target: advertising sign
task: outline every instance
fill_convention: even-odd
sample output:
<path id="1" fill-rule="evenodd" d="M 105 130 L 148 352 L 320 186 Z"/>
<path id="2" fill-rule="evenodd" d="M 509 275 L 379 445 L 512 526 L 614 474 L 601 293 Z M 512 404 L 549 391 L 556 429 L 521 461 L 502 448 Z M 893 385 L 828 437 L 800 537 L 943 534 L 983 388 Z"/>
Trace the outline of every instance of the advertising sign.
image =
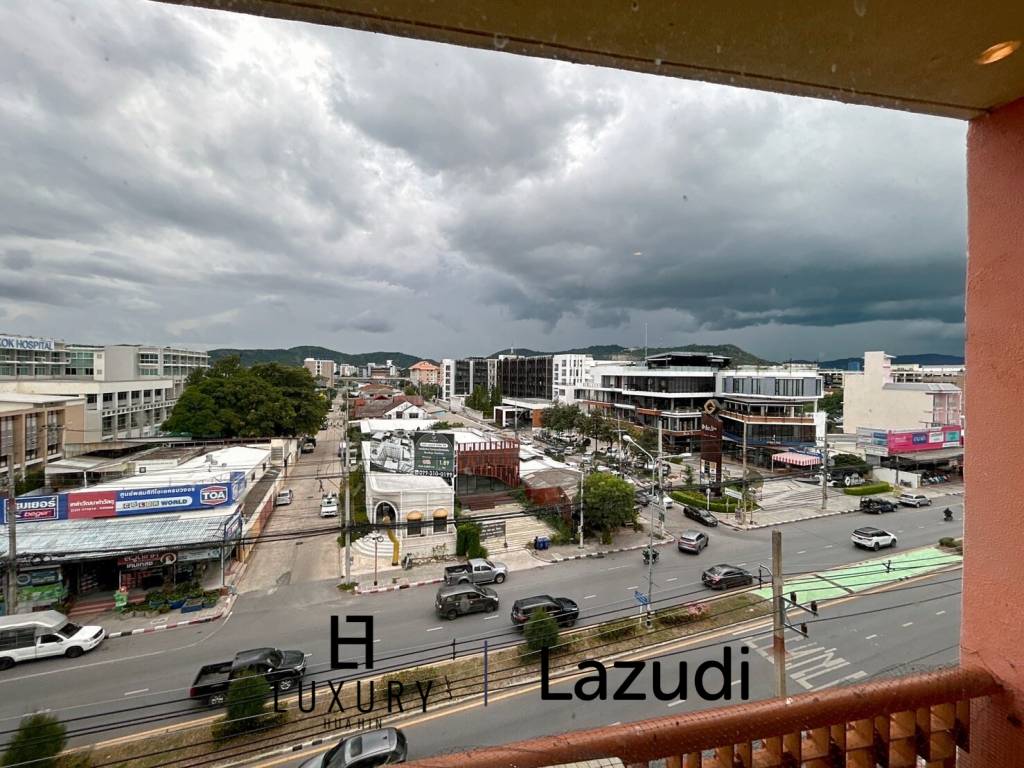
<path id="1" fill-rule="evenodd" d="M 946 447 L 960 447 L 960 432 L 958 428 L 945 427 L 918 431 L 892 432 L 888 433 L 888 448 L 890 453 L 904 453 L 934 450 Z"/>
<path id="2" fill-rule="evenodd" d="M 426 431 L 417 433 L 413 436 L 414 454 L 414 464 L 413 473 L 420 475 L 450 477 L 455 474 L 455 440 L 454 435 Z"/>
<path id="3" fill-rule="evenodd" d="M 61 575 L 60 568 L 45 568 L 25 571 L 19 570 L 17 577 L 17 583 L 19 587 L 40 586 L 60 583 L 61 579 Z"/>
<path id="4" fill-rule="evenodd" d="M 178 562 L 182 563 L 187 562 L 217 559 L 220 557 L 220 549 L 216 548 L 211 549 L 193 550 L 181 551 L 178 555 Z"/>
<path id="5" fill-rule="evenodd" d="M 117 491 L 78 491 L 67 494 L 66 504 L 67 508 L 67 518 L 72 519 L 85 519 L 116 516 L 116 509 Z"/>
<path id="6" fill-rule="evenodd" d="M 485 539 L 504 538 L 506 534 L 506 525 L 505 521 L 491 521 L 489 522 L 484 522 L 480 524 L 480 538 Z"/>
<path id="7" fill-rule="evenodd" d="M 66 513 L 61 506 L 57 495 L 39 496 L 23 497 L 16 500 L 15 510 L 16 520 L 19 523 L 66 519 Z M 2 505 L 3 517 L 3 523 L 6 524 L 6 515 L 10 501 L 5 498 Z"/>
<path id="8" fill-rule="evenodd" d="M 243 521 L 241 513 L 237 513 L 225 524 L 224 541 L 232 541 L 239 538 L 241 535 L 243 525 Z"/>
<path id="9" fill-rule="evenodd" d="M 158 566 L 171 565 L 175 563 L 177 559 L 176 553 L 171 552 L 163 553 L 142 553 L 124 556 L 117 559 L 118 565 L 127 570 L 140 570 Z"/>

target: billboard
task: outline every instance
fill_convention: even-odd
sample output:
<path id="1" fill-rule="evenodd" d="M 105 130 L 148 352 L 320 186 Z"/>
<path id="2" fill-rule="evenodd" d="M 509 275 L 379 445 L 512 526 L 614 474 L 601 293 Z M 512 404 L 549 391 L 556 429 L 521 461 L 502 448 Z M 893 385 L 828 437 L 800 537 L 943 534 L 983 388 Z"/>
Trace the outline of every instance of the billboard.
<path id="1" fill-rule="evenodd" d="M 53 520 L 84 519 L 147 514 L 212 508 L 238 501 L 241 495 L 234 489 L 244 486 L 244 476 L 240 482 L 197 484 L 164 487 L 111 490 L 75 491 L 50 496 L 22 497 L 16 501 L 17 523 Z M 5 499 L 2 506 L 4 523 L 9 502 Z"/>
<path id="2" fill-rule="evenodd" d="M 413 474 L 447 477 L 455 475 L 455 440 L 454 435 L 426 431 L 416 433 L 413 437 L 414 453 Z"/>
<path id="3" fill-rule="evenodd" d="M 888 432 L 888 449 L 890 453 L 901 453 L 920 452 L 961 446 L 962 435 L 959 427 L 949 426 L 945 427 L 916 431 Z"/>

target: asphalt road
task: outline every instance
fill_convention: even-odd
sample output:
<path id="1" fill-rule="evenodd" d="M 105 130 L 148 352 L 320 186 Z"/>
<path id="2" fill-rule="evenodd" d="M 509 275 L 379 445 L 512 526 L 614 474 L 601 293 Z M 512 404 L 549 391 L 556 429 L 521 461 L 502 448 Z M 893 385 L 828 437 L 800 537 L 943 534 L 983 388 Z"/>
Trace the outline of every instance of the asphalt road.
<path id="1" fill-rule="evenodd" d="M 740 702 L 744 677 L 748 683 L 749 701 L 774 697 L 774 663 L 771 659 L 771 627 L 764 629 L 726 633 L 715 639 L 688 643 L 696 648 L 655 652 L 628 691 L 644 694 L 644 701 L 616 701 L 611 696 L 624 678 L 625 670 L 608 669 L 608 699 L 557 701 L 542 699 L 539 683 L 492 697 L 486 708 L 479 701 L 452 710 L 416 715 L 399 724 L 410 742 L 410 759 L 426 758 L 438 754 L 679 713 L 700 711 Z M 957 662 L 960 615 L 959 573 L 947 573 L 875 594 L 860 596 L 822 610 L 817 620 L 810 623 L 808 637 L 787 630 L 787 696 Z M 704 700 L 696 690 L 697 669 L 702 662 L 711 661 L 723 664 L 726 647 L 731 648 L 732 665 L 726 680 L 716 668 L 705 675 L 706 688 L 712 696 L 728 690 L 730 700 Z M 260 768 L 297 766 L 318 752 L 306 749 L 300 757 L 271 757 L 254 764 Z M 686 696 L 664 700 L 654 697 L 655 659 L 659 662 L 659 690 L 663 693 L 677 692 L 680 681 L 686 681 Z M 550 694 L 573 693 L 581 677 L 549 686 Z M 749 665 L 746 675 L 738 663 L 747 658 Z M 581 686 L 584 693 L 595 689 L 594 683 Z M 741 652 L 743 645 L 751 649 L 745 657 Z"/>
<path id="2" fill-rule="evenodd" d="M 359 597 L 337 591 L 334 580 L 277 586 L 241 595 L 227 619 L 215 623 L 106 641 L 101 647 L 77 660 L 53 659 L 21 665 L 0 674 L 0 730 L 10 731 L 24 713 L 47 708 L 68 722 L 70 736 L 91 742 L 204 713 L 184 697 L 200 665 L 228 659 L 241 649 L 265 646 L 302 649 L 308 653 L 312 680 L 338 676 L 330 671 L 330 615 L 374 615 L 375 670 L 449 657 L 453 639 L 458 653 L 478 650 L 486 636 L 494 643 L 518 637 L 511 629 L 509 613 L 513 600 L 541 592 L 572 597 L 580 603 L 582 625 L 637 611 L 634 590 L 646 591 L 647 570 L 638 551 L 608 556 L 567 562 L 514 573 L 498 590 L 503 605 L 496 614 L 468 616 L 449 622 L 436 618 L 433 609 L 434 586 Z M 935 543 L 940 536 L 961 534 L 962 507 L 955 498 L 937 499 L 933 507 L 901 510 L 881 517 L 856 513 L 784 525 L 785 572 L 819 570 L 868 558 L 869 554 L 851 546 L 849 532 L 858 525 L 878 524 L 899 534 L 901 549 Z M 667 545 L 655 570 L 654 600 L 673 604 L 711 594 L 700 583 L 700 571 L 716 563 L 729 562 L 757 571 L 757 564 L 770 562 L 770 530 L 739 532 L 721 526 L 710 531 L 712 545 L 699 556 L 683 555 Z M 890 662 L 902 661 L 915 647 L 895 648 Z M 944 506 L 953 507 L 957 521 L 944 523 L 940 512 Z"/>

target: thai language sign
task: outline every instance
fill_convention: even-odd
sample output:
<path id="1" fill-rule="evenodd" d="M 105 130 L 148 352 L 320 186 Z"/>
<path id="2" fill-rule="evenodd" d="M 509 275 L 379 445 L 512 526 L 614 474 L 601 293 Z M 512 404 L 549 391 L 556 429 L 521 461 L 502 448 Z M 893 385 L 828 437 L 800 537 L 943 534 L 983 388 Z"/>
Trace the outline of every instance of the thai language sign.
<path id="1" fill-rule="evenodd" d="M 960 447 L 962 437 L 959 427 L 948 426 L 941 428 L 937 428 L 919 431 L 889 432 L 888 437 L 888 448 L 890 453 L 903 453 L 929 451 L 945 448 Z"/>
<path id="2" fill-rule="evenodd" d="M 245 486 L 244 477 L 231 483 L 195 484 L 149 488 L 138 488 L 114 490 L 76 491 L 49 496 L 23 497 L 16 500 L 16 518 L 19 523 L 53 520 L 82 519 L 137 515 L 212 508 L 238 501 Z M 3 521 L 5 524 L 9 502 L 5 498 L 2 505 Z"/>

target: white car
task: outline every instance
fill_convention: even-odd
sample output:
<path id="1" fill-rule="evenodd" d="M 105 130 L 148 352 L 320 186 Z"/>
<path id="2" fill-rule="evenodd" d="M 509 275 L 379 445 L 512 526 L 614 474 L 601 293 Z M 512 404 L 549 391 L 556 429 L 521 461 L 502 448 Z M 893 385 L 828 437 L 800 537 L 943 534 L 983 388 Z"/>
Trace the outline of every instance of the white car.
<path id="1" fill-rule="evenodd" d="M 672 509 L 674 505 L 674 501 L 671 496 L 665 495 L 663 498 L 663 509 Z"/>
<path id="2" fill-rule="evenodd" d="M 875 527 L 863 527 L 855 530 L 851 537 L 852 543 L 856 546 L 877 551 L 883 547 L 895 547 L 898 538 L 892 533 Z"/>
<path id="3" fill-rule="evenodd" d="M 322 497 L 320 512 L 320 517 L 336 517 L 338 514 L 338 497 L 334 494 L 327 494 Z"/>
<path id="4" fill-rule="evenodd" d="M 63 656 L 74 659 L 98 646 L 106 636 L 104 629 L 98 626 L 83 626 L 72 623 L 62 614 L 56 611 L 43 611 L 30 614 L 18 614 L 0 617 L 0 669 L 6 669 L 20 662 L 54 656 Z"/>

